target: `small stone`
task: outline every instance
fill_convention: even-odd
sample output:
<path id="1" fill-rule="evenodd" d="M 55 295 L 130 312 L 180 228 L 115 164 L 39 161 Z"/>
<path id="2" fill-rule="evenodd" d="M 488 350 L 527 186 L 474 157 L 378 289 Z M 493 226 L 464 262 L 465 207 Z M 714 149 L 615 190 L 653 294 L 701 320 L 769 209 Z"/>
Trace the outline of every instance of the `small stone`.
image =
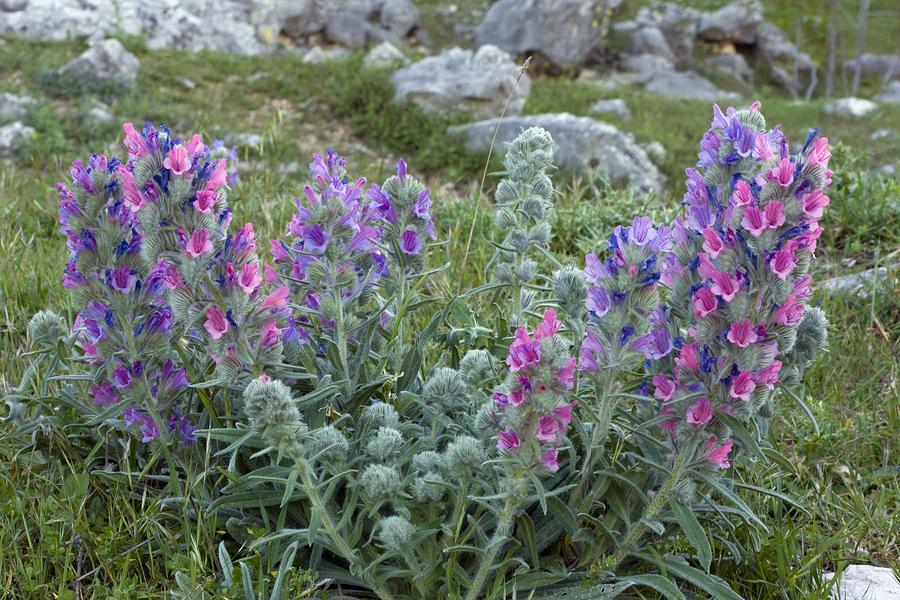
<path id="1" fill-rule="evenodd" d="M 839 583 L 832 591 L 832 597 L 836 600 L 900 600 L 900 583 L 890 568 L 872 566 L 868 565 L 850 565 L 843 570 Z M 828 581 L 834 577 L 834 573 L 826 573 L 825 577 Z"/>
<path id="2" fill-rule="evenodd" d="M 638 28 L 631 32 L 629 45 L 631 53 L 636 54 L 650 54 L 664 57 L 670 60 L 674 61 L 675 57 L 673 52 L 668 43 L 664 34 L 658 27 L 652 26 Z"/>
<path id="3" fill-rule="evenodd" d="M 886 138 L 891 136 L 895 133 L 892 129 L 882 128 L 874 131 L 870 136 L 870 140 L 875 141 Z"/>
<path id="4" fill-rule="evenodd" d="M 856 273 L 830 278 L 820 282 L 817 287 L 820 290 L 835 294 L 856 294 L 862 296 L 866 296 L 874 285 L 885 280 L 888 275 L 888 269 L 885 267 L 878 267 Z"/>
<path id="5" fill-rule="evenodd" d="M 26 95 L 18 95 L 6 92 L 0 93 L 0 122 L 12 121 L 25 119 L 29 108 L 36 103 L 35 99 Z"/>
<path id="6" fill-rule="evenodd" d="M 726 100 L 733 100 L 739 98 L 738 94 L 721 90 L 706 78 L 692 71 L 671 71 L 667 72 L 661 72 L 647 82 L 645 88 L 648 92 L 662 96 L 686 99 L 715 100 L 719 99 Z"/>
<path id="7" fill-rule="evenodd" d="M 631 114 L 624 100 L 620 99 L 608 99 L 598 101 L 591 105 L 590 112 L 597 115 L 611 114 L 623 119 L 627 119 L 630 118 Z"/>
<path id="8" fill-rule="evenodd" d="M 262 135 L 255 133 L 235 133 L 230 135 L 226 136 L 228 143 L 233 145 L 255 147 L 259 146 L 262 141 Z"/>
<path id="9" fill-rule="evenodd" d="M 322 64 L 345 57 L 349 52 L 344 48 L 335 48 L 325 49 L 317 46 L 310 49 L 304 56 L 302 60 L 303 64 Z"/>
<path id="10" fill-rule="evenodd" d="M 890 164 L 880 165 L 876 170 L 877 173 L 885 177 L 892 177 L 896 175 L 897 171 L 895 166 Z"/>
<path id="11" fill-rule="evenodd" d="M 653 141 L 643 145 L 644 150 L 653 162 L 658 165 L 666 160 L 667 156 L 667 152 L 664 146 L 659 141 Z"/>
<path id="12" fill-rule="evenodd" d="M 840 116 L 859 118 L 865 116 L 878 109 L 878 105 L 870 100 L 853 97 L 846 97 L 828 103 L 823 107 L 823 111 L 828 114 L 832 114 Z"/>
<path id="13" fill-rule="evenodd" d="M 27 126 L 22 123 L 17 121 L 0 127 L 0 156 L 10 156 L 20 150 L 30 138 L 34 135 L 35 131 L 32 127 Z"/>
<path id="14" fill-rule="evenodd" d="M 875 96 L 876 101 L 888 103 L 900 103 L 900 81 L 894 80 L 889 83 L 882 91 Z"/>
<path id="15" fill-rule="evenodd" d="M 711 13 L 705 14 L 698 24 L 697 34 L 698 38 L 704 41 L 711 42 L 728 41 L 738 44 L 752 44 L 756 42 L 758 29 L 762 21 L 762 6 L 757 2 L 749 2 L 735 1 Z"/>
<path id="16" fill-rule="evenodd" d="M 397 65 L 404 65 L 409 63 L 409 59 L 405 56 L 401 50 L 389 42 L 385 41 L 371 49 L 363 59 L 363 64 L 372 68 L 388 68 Z"/>
<path id="17" fill-rule="evenodd" d="M 84 81 L 91 81 L 98 84 L 116 84 L 129 86 L 135 82 L 140 68 L 140 63 L 136 56 L 125 49 L 121 42 L 115 39 L 108 39 L 100 42 L 91 47 L 75 59 L 57 70 L 60 75 Z"/>
<path id="18" fill-rule="evenodd" d="M 94 123 L 101 124 L 108 124 L 114 121 L 114 117 L 111 112 L 108 106 L 98 101 L 88 112 L 88 116 Z"/>
<path id="19" fill-rule="evenodd" d="M 896 79 L 900 79 L 900 55 L 878 55 L 865 53 L 861 55 L 858 59 L 849 60 L 844 62 L 845 67 L 852 71 L 859 65 L 862 74 Z"/>
<path id="20" fill-rule="evenodd" d="M 179 80 L 183 88 L 188 90 L 192 90 L 196 88 L 196 83 L 192 80 L 186 77 Z"/>
<path id="21" fill-rule="evenodd" d="M 738 53 L 729 53 L 710 56 L 703 60 L 703 65 L 719 74 L 727 76 L 744 85 L 748 85 L 752 82 L 753 71 L 744 56 Z"/>

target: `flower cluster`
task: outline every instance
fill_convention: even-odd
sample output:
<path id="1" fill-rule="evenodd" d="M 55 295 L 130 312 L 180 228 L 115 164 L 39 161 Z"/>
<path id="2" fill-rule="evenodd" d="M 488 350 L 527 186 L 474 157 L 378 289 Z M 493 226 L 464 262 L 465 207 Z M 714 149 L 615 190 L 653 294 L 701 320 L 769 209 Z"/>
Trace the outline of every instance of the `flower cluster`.
<path id="1" fill-rule="evenodd" d="M 233 234 L 228 231 L 232 213 L 226 199 L 227 161 L 221 148 L 215 152 L 204 144 L 199 133 L 184 141 L 172 136 L 164 125 L 157 130 L 148 122 L 140 133 L 128 122 L 123 127 L 130 160 L 118 169 L 123 182 L 125 203 L 138 217 L 146 240 L 142 248 L 143 259 L 161 273 L 169 303 L 188 341 L 210 351 L 220 377 L 233 385 L 280 362 L 283 313 L 287 305 L 284 291 L 264 292 L 263 269 L 256 252 L 256 242 L 252 224 L 246 224 Z"/>
<path id="2" fill-rule="evenodd" d="M 553 472 L 559 469 L 558 450 L 565 441 L 574 403 L 566 401 L 574 383 L 576 359 L 571 356 L 568 342 L 558 334 L 562 326 L 554 310 L 548 309 L 531 337 L 523 326 L 517 330 L 506 360 L 509 371 L 507 382 L 492 396 L 501 430 L 497 437 L 497 448 L 513 457 L 522 468 L 533 469 L 540 468 Z"/>
<path id="3" fill-rule="evenodd" d="M 607 372 L 633 370 L 642 358 L 657 360 L 667 355 L 673 350 L 676 340 L 668 329 L 666 309 L 660 306 L 658 287 L 661 265 L 672 246 L 672 231 L 664 226 L 655 229 L 648 217 L 636 217 L 629 226 L 617 226 L 609 240 L 609 251 L 606 260 L 602 262 L 594 252 L 587 255 L 584 276 L 588 283 L 585 302 L 588 325 L 586 336 L 581 348 L 579 360 L 581 369 L 590 372 Z"/>
<path id="4" fill-rule="evenodd" d="M 71 291 L 81 309 L 74 323 L 74 330 L 85 359 L 95 370 L 90 391 L 95 405 L 101 408 L 120 403 L 125 406 L 124 419 L 126 425 L 138 425 L 144 441 L 155 439 L 166 422 L 176 422 L 185 442 L 193 440 L 193 428 L 179 413 L 176 403 L 181 391 L 188 385 L 186 375 L 170 345 L 175 318 L 165 295 L 166 270 L 158 267 L 148 268 L 142 257 L 146 238 L 133 210 L 130 173 L 118 160 L 92 154 L 86 167 L 80 160 L 72 164 L 72 188 L 59 183 L 59 220 L 71 254 L 62 278 L 63 285 Z"/>
<path id="5" fill-rule="evenodd" d="M 716 417 L 716 411 L 745 420 L 753 416 L 770 398 L 779 380 L 783 356 L 792 350 L 807 301 L 811 294 L 809 268 L 821 229 L 818 223 L 829 200 L 824 191 L 830 181 L 828 141 L 811 132 L 799 154 L 791 157 L 786 138 L 778 127 L 767 131 L 757 103 L 744 110 L 729 109 L 725 115 L 715 106 L 711 128 L 703 137 L 698 165 L 704 173 L 688 168 L 685 216 L 677 218 L 674 231 L 675 247 L 662 272 L 662 283 L 670 288 L 668 307 L 685 323 L 687 336 L 674 358 L 654 365 L 654 396 L 662 402 L 662 413 L 671 417 L 662 424 L 675 439 L 695 435 L 703 437 L 705 459 L 717 467 L 727 467 L 731 441 L 726 427 Z"/>

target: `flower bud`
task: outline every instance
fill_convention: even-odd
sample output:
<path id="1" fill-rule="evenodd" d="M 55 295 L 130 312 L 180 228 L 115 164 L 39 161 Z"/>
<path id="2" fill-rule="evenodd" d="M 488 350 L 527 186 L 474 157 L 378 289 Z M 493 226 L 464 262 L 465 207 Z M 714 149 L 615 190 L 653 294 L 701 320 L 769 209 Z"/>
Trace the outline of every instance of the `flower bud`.
<path id="1" fill-rule="evenodd" d="M 408 546 L 416 530 L 415 526 L 404 517 L 394 515 L 382 519 L 378 524 L 378 528 L 377 539 L 386 550 L 390 552 L 402 552 L 408 549 Z"/>
<path id="2" fill-rule="evenodd" d="M 468 351 L 460 361 L 459 370 L 466 382 L 475 387 L 481 386 L 495 376 L 494 363 L 494 359 L 489 352 L 483 349 L 474 349 Z"/>
<path id="3" fill-rule="evenodd" d="M 349 444 L 346 438 L 342 432 L 333 426 L 329 425 L 314 430 L 310 432 L 310 438 L 306 446 L 306 451 L 307 455 L 310 460 L 315 460 L 330 464 L 337 464 L 346 462 L 349 448 Z"/>
<path id="4" fill-rule="evenodd" d="M 28 336 L 33 342 L 42 347 L 49 347 L 54 345 L 60 338 L 65 337 L 68 333 L 68 329 L 64 320 L 54 312 L 49 310 L 42 310 L 34 315 L 29 322 L 27 330 Z"/>
<path id="5" fill-rule="evenodd" d="M 403 447 L 403 438 L 401 433 L 395 429 L 388 427 L 380 427 L 374 438 L 370 440 L 366 447 L 366 452 L 376 460 L 388 462 L 398 456 Z"/>
<path id="6" fill-rule="evenodd" d="M 459 372 L 451 368 L 442 367 L 435 370 L 425 384 L 423 394 L 425 401 L 439 407 L 446 412 L 458 409 L 467 402 L 468 392 L 465 381 Z"/>
<path id="7" fill-rule="evenodd" d="M 460 477 L 467 477 L 474 471 L 479 470 L 487 458 L 487 454 L 481 441 L 469 436 L 460 436 L 449 444 L 444 452 L 445 462 L 450 473 Z"/>
<path id="8" fill-rule="evenodd" d="M 370 499 L 374 501 L 383 501 L 390 500 L 396 496 L 402 489 L 403 483 L 401 476 L 395 467 L 377 464 L 371 464 L 362 473 L 359 481 L 364 494 Z"/>
<path id="9" fill-rule="evenodd" d="M 377 402 L 366 407 L 363 412 L 363 417 L 378 426 L 390 427 L 395 428 L 399 426 L 399 416 L 395 408 L 390 404 L 382 402 Z"/>

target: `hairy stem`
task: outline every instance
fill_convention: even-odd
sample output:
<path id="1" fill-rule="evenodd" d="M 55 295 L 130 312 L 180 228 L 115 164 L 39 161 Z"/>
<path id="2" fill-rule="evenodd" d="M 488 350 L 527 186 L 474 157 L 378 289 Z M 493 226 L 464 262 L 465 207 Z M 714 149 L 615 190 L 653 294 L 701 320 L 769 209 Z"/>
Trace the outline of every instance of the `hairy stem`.
<path id="1" fill-rule="evenodd" d="M 520 501 L 519 496 L 522 483 L 521 479 L 512 481 L 512 490 L 498 518 L 498 523 L 494 533 L 488 545 L 488 549 L 482 557 L 478 569 L 466 596 L 466 600 L 476 600 L 479 596 L 489 573 L 494 566 L 494 562 L 501 548 L 510 536 L 515 515 Z"/>

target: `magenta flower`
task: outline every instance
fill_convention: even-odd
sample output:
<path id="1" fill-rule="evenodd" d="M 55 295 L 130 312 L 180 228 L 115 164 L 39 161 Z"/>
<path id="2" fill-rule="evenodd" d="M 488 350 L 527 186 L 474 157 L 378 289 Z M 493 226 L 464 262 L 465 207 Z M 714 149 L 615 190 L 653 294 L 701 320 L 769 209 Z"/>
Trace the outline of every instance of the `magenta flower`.
<path id="1" fill-rule="evenodd" d="M 572 417 L 572 410 L 575 405 L 575 402 L 570 403 L 559 406 L 554 409 L 554 416 L 559 422 L 560 430 L 565 430 L 571 421 Z"/>
<path id="2" fill-rule="evenodd" d="M 736 278 L 725 272 L 717 272 L 712 275 L 713 283 L 710 289 L 715 294 L 721 297 L 727 302 L 731 302 L 740 289 L 740 283 Z"/>
<path id="3" fill-rule="evenodd" d="M 677 430 L 678 420 L 675 418 L 663 420 L 659 425 L 661 428 L 669 432 L 671 436 L 675 437 Z M 673 407 L 671 405 L 665 404 L 660 408 L 660 416 L 667 416 L 675 414 Z"/>
<path id="4" fill-rule="evenodd" d="M 742 371 L 733 379 L 730 391 L 730 396 L 736 399 L 740 399 L 744 401 L 749 401 L 751 395 L 756 387 L 752 374 L 748 371 Z"/>
<path id="5" fill-rule="evenodd" d="M 533 364 L 540 362 L 541 354 L 540 341 L 536 339 L 532 340 L 529 336 L 524 327 L 520 327 L 516 332 L 514 341 L 510 346 L 506 362 L 511 372 L 516 372 Z"/>
<path id="6" fill-rule="evenodd" d="M 248 295 L 253 293 L 262 284 L 262 278 L 258 263 L 249 262 L 243 265 L 237 279 L 238 286 Z"/>
<path id="7" fill-rule="evenodd" d="M 773 169 L 769 169 L 766 174 L 767 178 L 782 187 L 786 187 L 790 186 L 794 178 L 794 166 L 789 158 L 783 158 L 778 165 Z"/>
<path id="8" fill-rule="evenodd" d="M 209 232 L 207 228 L 201 228 L 193 232 L 185 247 L 185 254 L 191 257 L 197 258 L 213 250 L 213 246 L 209 236 Z"/>
<path id="9" fill-rule="evenodd" d="M 216 191 L 204 190 L 198 190 L 195 195 L 195 199 L 192 204 L 197 211 L 204 214 L 211 214 L 216 201 L 218 197 Z"/>
<path id="10" fill-rule="evenodd" d="M 777 309 L 773 318 L 777 324 L 789 326 L 797 324 L 801 321 L 805 309 L 804 305 L 797 302 L 797 297 L 793 294 L 789 295 L 784 304 Z"/>
<path id="11" fill-rule="evenodd" d="M 675 385 L 673 381 L 662 374 L 657 374 L 653 376 L 652 381 L 655 388 L 654 393 L 654 397 L 663 401 L 668 401 L 673 397 L 675 390 Z"/>
<path id="12" fill-rule="evenodd" d="M 124 144 L 128 150 L 129 158 L 140 158 L 151 152 L 144 139 L 135 129 L 132 123 L 128 122 L 123 124 L 123 130 L 125 134 Z"/>
<path id="13" fill-rule="evenodd" d="M 555 442 L 557 438 L 557 434 L 559 430 L 559 425 L 556 419 L 550 416 L 543 415 L 538 420 L 536 431 L 536 437 L 539 441 L 546 442 Z"/>
<path id="14" fill-rule="evenodd" d="M 825 167 L 826 169 L 831 155 L 830 151 L 828 149 L 828 137 L 820 137 L 813 141 L 807 155 L 807 159 L 806 161 L 808 165 Z"/>
<path id="15" fill-rule="evenodd" d="M 756 382 L 764 385 L 771 390 L 778 383 L 780 370 L 782 366 L 782 361 L 775 360 L 772 364 L 758 372 L 754 378 Z"/>
<path id="16" fill-rule="evenodd" d="M 574 376 L 576 364 L 576 360 L 573 356 L 567 362 L 565 366 L 557 372 L 557 376 L 561 383 L 565 385 L 567 389 L 572 389 L 574 386 Z"/>
<path id="17" fill-rule="evenodd" d="M 780 279 L 785 280 L 793 272 L 797 265 L 792 245 L 788 244 L 783 248 L 775 252 L 769 262 L 770 268 Z"/>
<path id="18" fill-rule="evenodd" d="M 515 430 L 511 429 L 500 432 L 498 435 L 497 449 L 509 451 L 519 448 L 520 444 L 520 440 Z"/>
<path id="19" fill-rule="evenodd" d="M 740 206 L 744 206 L 748 205 L 753 201 L 753 197 L 751 189 L 748 183 L 742 179 L 740 179 L 735 183 L 733 192 L 731 198 L 735 205 Z"/>
<path id="20" fill-rule="evenodd" d="M 131 212 L 136 212 L 146 204 L 147 200 L 145 196 L 137 186 L 134 176 L 124 165 L 120 164 L 117 169 L 123 189 L 124 204 L 128 207 Z"/>
<path id="21" fill-rule="evenodd" d="M 554 447 L 543 453 L 541 457 L 541 465 L 551 472 L 556 472 L 559 470 L 558 455 L 558 448 Z"/>
<path id="22" fill-rule="evenodd" d="M 214 306 L 207 309 L 206 314 L 207 318 L 204 324 L 204 328 L 209 333 L 213 340 L 218 340 L 228 331 L 229 325 L 224 312 L 219 308 Z"/>
<path id="23" fill-rule="evenodd" d="M 803 195 L 802 200 L 804 212 L 809 219 L 814 220 L 818 220 L 822 218 L 824 209 L 829 203 L 829 198 L 821 189 L 817 189 L 812 192 Z"/>
<path id="24" fill-rule="evenodd" d="M 784 204 L 779 201 L 769 201 L 764 208 L 764 214 L 766 223 L 769 228 L 775 228 L 779 227 L 785 223 L 785 216 L 783 213 Z"/>
<path id="25" fill-rule="evenodd" d="M 118 394 L 114 386 L 107 381 L 103 381 L 99 386 L 91 386 L 91 392 L 95 404 L 99 406 L 106 406 L 117 403 L 119 399 Z"/>
<path id="26" fill-rule="evenodd" d="M 693 425 L 702 426 L 706 424 L 712 419 L 713 413 L 711 404 L 708 398 L 704 397 L 701 397 L 692 405 L 688 409 L 686 413 L 686 418 L 687 422 Z"/>
<path id="27" fill-rule="evenodd" d="M 692 298 L 692 301 L 695 315 L 702 318 L 712 313 L 717 309 L 718 301 L 715 295 L 711 292 L 709 288 L 703 287 L 696 292 Z"/>
<path id="28" fill-rule="evenodd" d="M 130 293 L 133 289 L 136 283 L 137 279 L 135 272 L 129 268 L 125 267 L 121 267 L 107 272 L 107 280 L 108 284 L 111 288 L 124 294 Z"/>
<path id="29" fill-rule="evenodd" d="M 727 440 L 724 444 L 717 446 L 715 437 L 710 437 L 705 446 L 704 450 L 707 452 L 704 458 L 711 463 L 721 469 L 725 469 L 730 467 L 729 456 L 733 443 L 731 439 Z"/>
<path id="30" fill-rule="evenodd" d="M 412 229 L 405 229 L 401 237 L 400 244 L 401 251 L 405 254 L 410 255 L 417 255 L 422 249 L 424 245 L 420 239 L 416 231 Z"/>
<path id="31" fill-rule="evenodd" d="M 289 288 L 285 285 L 282 285 L 267 296 L 263 301 L 260 306 L 261 309 L 271 309 L 282 310 L 288 308 L 288 301 L 290 294 Z"/>
<path id="32" fill-rule="evenodd" d="M 163 166 L 171 171 L 175 175 L 180 175 L 190 170 L 192 166 L 192 160 L 185 147 L 179 144 L 173 147 L 169 152 L 163 162 Z"/>
<path id="33" fill-rule="evenodd" d="M 704 242 L 702 246 L 705 251 L 710 255 L 712 259 L 716 259 L 725 247 L 723 242 L 717 233 L 711 228 L 706 228 L 703 232 Z"/>
<path id="34" fill-rule="evenodd" d="M 749 318 L 745 320 L 737 323 L 731 324 L 727 335 L 727 339 L 738 347 L 745 348 L 757 341 L 758 336 Z"/>
<path id="35" fill-rule="evenodd" d="M 262 326 L 261 331 L 260 344 L 264 347 L 270 347 L 275 345 L 281 338 L 281 334 L 284 330 L 277 327 L 277 322 L 273 320 L 268 321 Z"/>
<path id="36" fill-rule="evenodd" d="M 699 363 L 697 353 L 697 347 L 695 343 L 690 343 L 682 346 L 679 356 L 675 359 L 676 367 L 683 368 L 695 372 L 699 370 Z"/>
<path id="37" fill-rule="evenodd" d="M 552 309 L 547 309 L 544 314 L 542 321 L 535 330 L 534 337 L 537 341 L 543 338 L 548 338 L 553 336 L 560 331 L 562 327 L 562 323 L 557 317 L 556 311 Z"/>
<path id="38" fill-rule="evenodd" d="M 764 213 L 751 205 L 745 206 L 745 209 L 741 223 L 742 227 L 751 233 L 754 237 L 758 237 L 769 226 Z"/>

